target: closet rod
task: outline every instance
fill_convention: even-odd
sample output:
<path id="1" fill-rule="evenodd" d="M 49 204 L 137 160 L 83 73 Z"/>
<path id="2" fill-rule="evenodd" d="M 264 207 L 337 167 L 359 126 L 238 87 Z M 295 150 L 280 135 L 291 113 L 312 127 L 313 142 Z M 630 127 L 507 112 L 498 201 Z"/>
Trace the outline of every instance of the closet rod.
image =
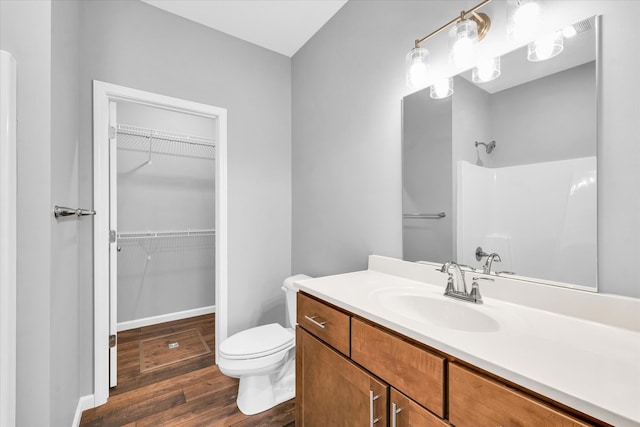
<path id="1" fill-rule="evenodd" d="M 173 237 L 186 237 L 207 236 L 211 236 L 215 235 L 215 230 L 211 229 L 204 230 L 191 230 L 179 231 L 139 232 L 135 232 L 117 233 L 117 240 L 136 239 L 162 238 Z"/>
<path id="2" fill-rule="evenodd" d="M 152 138 L 155 140 L 159 140 L 173 142 L 187 143 L 192 145 L 196 145 L 215 148 L 215 140 L 209 138 L 187 135 L 172 134 L 167 132 L 160 131 L 152 129 L 136 127 L 135 126 L 118 124 L 117 127 L 117 133 L 148 138 Z"/>

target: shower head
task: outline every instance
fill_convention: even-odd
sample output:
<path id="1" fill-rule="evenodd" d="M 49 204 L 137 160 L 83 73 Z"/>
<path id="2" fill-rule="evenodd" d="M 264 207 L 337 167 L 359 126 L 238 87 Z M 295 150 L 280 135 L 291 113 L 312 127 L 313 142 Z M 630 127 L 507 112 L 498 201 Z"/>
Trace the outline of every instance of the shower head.
<path id="1" fill-rule="evenodd" d="M 478 147 L 478 145 L 483 145 L 485 148 L 487 154 L 491 154 L 491 152 L 495 149 L 496 145 L 496 144 L 495 140 L 488 143 L 480 142 L 476 141 L 475 143 L 475 147 Z"/>

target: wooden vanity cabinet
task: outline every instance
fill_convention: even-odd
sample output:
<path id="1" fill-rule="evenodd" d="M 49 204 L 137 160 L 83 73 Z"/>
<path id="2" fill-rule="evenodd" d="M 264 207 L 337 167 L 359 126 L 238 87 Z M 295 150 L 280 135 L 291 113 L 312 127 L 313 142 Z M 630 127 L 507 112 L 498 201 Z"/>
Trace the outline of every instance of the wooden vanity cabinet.
<path id="1" fill-rule="evenodd" d="M 296 337 L 296 427 L 334 427 L 371 426 L 387 427 L 387 416 L 388 386 L 329 347 L 301 328 L 297 328 Z"/>
<path id="2" fill-rule="evenodd" d="M 356 318 L 352 318 L 352 339 L 351 358 L 362 366 L 382 379 L 440 417 L 445 417 L 445 370 L 446 358 L 428 351 Z"/>
<path id="3" fill-rule="evenodd" d="M 529 394 L 523 389 L 514 389 L 501 382 L 495 377 L 490 377 L 461 364 L 451 357 L 429 349 L 420 344 L 303 293 L 298 292 L 296 359 L 296 427 L 376 426 L 407 427 L 467 427 L 501 426 L 507 427 L 542 426 L 567 427 L 598 426 L 608 425 L 593 420 L 594 424 L 590 424 Z"/>
<path id="4" fill-rule="evenodd" d="M 519 391 L 510 388 L 481 374 L 475 372 L 456 363 L 450 363 L 449 368 L 449 421 L 457 427 L 510 426 L 556 426 L 567 427 L 590 426 L 590 425 Z"/>
<path id="5" fill-rule="evenodd" d="M 445 358 L 427 351 L 381 330 L 300 291 L 297 296 L 296 363 L 296 425 L 309 427 L 344 426 L 369 426 L 384 427 L 394 421 L 393 427 L 408 426 L 441 427 L 447 424 L 407 396 L 412 397 L 439 415 L 444 414 L 444 404 Z"/>

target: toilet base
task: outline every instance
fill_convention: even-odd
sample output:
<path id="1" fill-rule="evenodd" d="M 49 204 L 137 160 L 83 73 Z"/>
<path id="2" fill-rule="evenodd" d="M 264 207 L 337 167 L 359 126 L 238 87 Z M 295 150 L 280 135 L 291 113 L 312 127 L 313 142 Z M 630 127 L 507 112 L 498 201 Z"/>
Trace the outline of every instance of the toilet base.
<path id="1" fill-rule="evenodd" d="M 279 373 L 270 375 L 248 376 L 240 378 L 237 401 L 237 405 L 240 411 L 246 415 L 253 415 L 267 410 L 279 404 L 295 397 L 295 363 L 291 363 L 285 374 Z"/>

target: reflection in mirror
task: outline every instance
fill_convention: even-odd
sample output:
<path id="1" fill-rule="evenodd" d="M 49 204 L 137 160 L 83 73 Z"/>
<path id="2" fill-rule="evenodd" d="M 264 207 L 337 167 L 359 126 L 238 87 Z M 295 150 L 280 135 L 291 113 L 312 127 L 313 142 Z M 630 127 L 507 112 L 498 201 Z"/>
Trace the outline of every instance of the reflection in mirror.
<path id="1" fill-rule="evenodd" d="M 482 270 L 488 254 L 497 253 L 490 272 L 514 272 L 518 278 L 591 290 L 597 290 L 596 225 L 597 79 L 596 72 L 597 18 L 593 17 L 575 24 L 578 34 L 564 41 L 564 52 L 548 61 L 528 62 L 526 46 L 501 57 L 502 74 L 498 79 L 485 83 L 473 83 L 470 71 L 454 77 L 454 95 L 445 99 L 431 99 L 428 88 L 403 98 L 403 256 L 405 260 L 440 262 L 453 260 Z M 485 254 L 476 255 L 479 246 Z"/>

